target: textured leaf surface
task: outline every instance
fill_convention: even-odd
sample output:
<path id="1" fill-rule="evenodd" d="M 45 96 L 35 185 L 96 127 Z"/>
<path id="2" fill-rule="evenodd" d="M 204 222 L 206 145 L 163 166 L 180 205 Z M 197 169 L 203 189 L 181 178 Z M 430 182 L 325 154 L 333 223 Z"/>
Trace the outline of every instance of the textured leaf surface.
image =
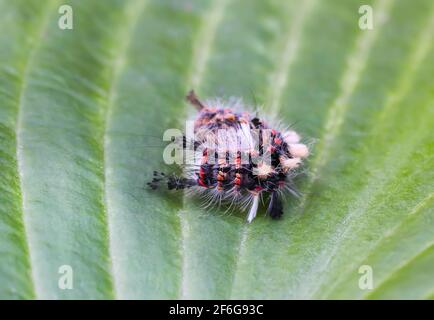
<path id="1" fill-rule="evenodd" d="M 14 299 L 35 298 L 45 299 L 261 298 L 417 298 L 434 298 L 434 79 L 434 3 L 428 0 L 327 1 L 159 0 L 70 0 L 74 15 L 74 30 L 58 29 L 60 1 L 0 0 L 0 89 L 0 298 Z M 143 187 L 155 170 L 171 171 L 162 163 L 162 133 L 168 128 L 182 128 L 184 119 L 193 111 L 182 99 L 191 87 L 202 96 L 242 96 L 246 102 L 263 104 L 259 112 L 293 125 L 313 147 L 306 175 L 297 178 L 302 199 L 288 199 L 283 220 L 273 221 L 261 214 L 250 226 L 245 223 L 243 213 L 225 214 L 223 209 L 211 213 L 181 194 L 153 192 Z M 365 3 L 374 8 L 374 30 L 360 30 L 358 8 Z M 70 265 L 74 273 L 74 290 L 61 290 L 58 284 L 61 265 Z M 364 265 L 372 266 L 374 283 L 372 291 L 359 289 L 359 267 Z"/>

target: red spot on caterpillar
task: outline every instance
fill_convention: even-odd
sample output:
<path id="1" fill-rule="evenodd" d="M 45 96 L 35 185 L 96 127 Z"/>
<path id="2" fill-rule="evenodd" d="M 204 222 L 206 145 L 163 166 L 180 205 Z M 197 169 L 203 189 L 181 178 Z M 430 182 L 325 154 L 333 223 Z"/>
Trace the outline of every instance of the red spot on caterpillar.
<path id="1" fill-rule="evenodd" d="M 201 160 L 201 164 L 205 164 L 208 163 L 208 150 L 206 149 L 204 149 L 202 155 L 203 153 L 203 156 Z"/>
<path id="2" fill-rule="evenodd" d="M 203 179 L 198 178 L 200 179 L 197 179 L 198 184 L 203 187 L 207 188 L 208 186 L 201 180 Z"/>
<path id="3" fill-rule="evenodd" d="M 282 139 L 281 139 L 277 137 L 275 138 L 274 139 L 274 143 L 278 145 L 280 145 L 282 143 Z"/>
<path id="4" fill-rule="evenodd" d="M 199 173 L 200 180 L 201 178 L 203 180 L 205 177 L 205 173 L 203 168 L 201 166 Z"/>

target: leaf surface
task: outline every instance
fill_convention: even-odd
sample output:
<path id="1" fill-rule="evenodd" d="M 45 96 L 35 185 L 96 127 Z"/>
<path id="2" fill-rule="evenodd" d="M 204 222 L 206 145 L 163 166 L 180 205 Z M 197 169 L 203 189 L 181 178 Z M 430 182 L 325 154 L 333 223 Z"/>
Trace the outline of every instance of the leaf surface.
<path id="1" fill-rule="evenodd" d="M 433 299 L 434 292 L 434 233 L 434 143 L 432 131 L 434 123 L 434 4 L 428 0 L 379 0 L 363 3 L 374 7 L 374 29 L 362 31 L 358 25 L 360 1 L 335 1 L 147 0 L 70 1 L 74 18 L 74 30 L 63 30 L 58 27 L 60 1 L 0 1 L 0 25 L 3 31 L 0 41 L 0 297 L 10 299 L 84 299 L 269 298 L 370 299 L 393 298 Z M 276 222 L 261 214 L 249 225 L 245 223 L 245 213 L 226 214 L 224 209 L 204 209 L 194 200 L 179 193 L 151 191 L 144 186 L 154 171 L 176 171 L 163 163 L 163 132 L 169 128 L 182 128 L 194 110 L 184 102 L 184 94 L 193 87 L 201 97 L 242 97 L 247 103 L 260 105 L 257 112 L 293 126 L 312 147 L 305 173 L 295 180 L 302 194 L 301 199 L 287 198 L 284 217 Z M 373 290 L 359 289 L 360 266 L 372 267 L 374 284 Z M 73 269 L 73 290 L 61 290 L 62 268 L 65 264 Z"/>

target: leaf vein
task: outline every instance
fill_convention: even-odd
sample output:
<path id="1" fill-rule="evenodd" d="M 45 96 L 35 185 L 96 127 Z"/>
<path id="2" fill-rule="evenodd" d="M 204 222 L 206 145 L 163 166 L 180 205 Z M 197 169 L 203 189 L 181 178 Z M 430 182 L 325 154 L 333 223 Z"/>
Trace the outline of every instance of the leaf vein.
<path id="1" fill-rule="evenodd" d="M 230 0 L 214 0 L 213 5 L 209 8 L 209 12 L 201 21 L 202 25 L 199 29 L 194 44 L 190 70 L 189 74 L 187 76 L 187 86 L 186 90 L 195 89 L 199 87 L 202 82 L 213 44 L 215 40 L 216 33 L 218 26 L 222 20 L 225 11 Z M 181 208 L 178 213 L 181 229 L 181 245 L 180 247 L 182 259 L 180 286 L 180 298 L 188 297 L 188 282 L 186 274 L 187 265 L 185 241 L 189 230 L 188 222 L 183 216 L 184 206 L 185 208 L 186 195 L 184 194 L 182 198 L 182 203 Z"/>
<path id="2" fill-rule="evenodd" d="M 19 98 L 18 99 L 18 110 L 16 124 L 16 150 L 17 164 L 19 187 L 21 191 L 21 204 L 23 225 L 24 235 L 29 257 L 30 274 L 30 278 L 32 282 L 33 292 L 36 299 L 41 295 L 42 289 L 38 287 L 36 272 L 36 264 L 34 261 L 31 239 L 32 238 L 26 213 L 26 194 L 23 186 L 24 176 L 24 168 L 22 150 L 22 144 L 21 139 L 23 127 L 23 103 L 25 94 L 27 87 L 27 82 L 34 59 L 42 41 L 47 33 L 49 28 L 52 10 L 57 2 L 57 0 L 49 3 L 43 16 L 40 26 L 39 32 L 36 36 L 36 40 L 29 53 L 28 58 L 23 68 L 22 80 Z"/>
<path id="3" fill-rule="evenodd" d="M 307 186 L 305 194 L 300 203 L 300 208 L 304 208 L 308 196 L 315 182 L 318 178 L 322 169 L 329 159 L 331 146 L 338 135 L 348 108 L 349 101 L 359 82 L 365 68 L 370 55 L 371 50 L 378 36 L 379 31 L 385 22 L 393 0 L 378 0 L 375 6 L 374 16 L 374 20 L 378 22 L 374 29 L 370 31 L 361 31 L 355 42 L 354 48 L 347 58 L 347 67 L 343 74 L 340 83 L 340 93 L 335 99 L 328 111 L 322 137 L 319 141 L 315 159 L 312 161 L 311 178 Z"/>
<path id="4" fill-rule="evenodd" d="M 271 76 L 273 80 L 269 88 L 270 104 L 269 110 L 271 114 L 271 118 L 276 118 L 279 111 L 283 91 L 287 85 L 291 70 L 291 66 L 296 59 L 304 26 L 307 18 L 313 10 L 314 5 L 318 4 L 318 1 L 311 0 L 307 1 L 304 1 L 296 17 L 290 25 L 289 25 L 287 33 L 284 38 L 284 49 L 277 65 Z M 237 252 L 236 265 L 234 269 L 234 274 L 232 284 L 231 297 L 233 297 L 233 291 L 239 269 L 239 261 L 245 249 L 245 245 L 248 240 L 249 232 L 249 226 L 243 224 L 241 231 L 240 243 Z"/>
<path id="5" fill-rule="evenodd" d="M 112 206 L 110 202 L 111 198 L 109 188 L 107 188 L 107 181 L 111 180 L 110 174 L 108 168 L 110 165 L 106 152 L 110 144 L 110 139 L 108 133 L 111 127 L 111 121 L 117 98 L 116 94 L 116 90 L 125 66 L 125 61 L 132 38 L 140 17 L 145 8 L 147 1 L 143 0 L 136 0 L 129 5 L 127 9 L 126 16 L 127 23 L 121 28 L 117 37 L 120 42 L 118 51 L 112 62 L 112 76 L 111 83 L 108 90 L 108 95 L 107 108 L 104 121 L 103 151 L 104 173 L 104 195 L 104 206 L 107 229 L 107 239 L 110 263 L 110 267 L 112 280 L 112 294 L 115 299 L 119 297 L 122 293 L 119 288 L 122 288 L 120 273 L 122 272 L 117 270 L 116 258 L 116 254 L 119 250 L 116 245 L 111 236 L 113 232 L 112 219 L 110 216 Z"/>

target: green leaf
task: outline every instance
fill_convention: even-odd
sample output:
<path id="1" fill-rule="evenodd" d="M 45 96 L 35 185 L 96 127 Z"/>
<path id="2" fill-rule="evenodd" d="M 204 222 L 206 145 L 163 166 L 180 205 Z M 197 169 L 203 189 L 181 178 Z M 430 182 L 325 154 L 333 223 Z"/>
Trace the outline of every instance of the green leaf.
<path id="1" fill-rule="evenodd" d="M 62 30 L 58 26 L 60 0 L 0 0 L 0 51 L 0 299 L 51 299 L 266 298 L 373 299 L 396 298 L 430 299 L 434 298 L 434 129 L 434 4 L 428 0 L 373 0 L 362 3 L 373 7 L 374 29 L 361 31 L 358 24 L 360 0 L 309 1 L 173 0 L 74 0 L 67 3 L 73 8 L 73 30 Z M 312 152 L 303 175 L 296 182 L 303 196 L 299 199 L 287 198 L 284 217 L 276 222 L 261 213 L 252 224 L 245 224 L 245 213 L 224 214 L 225 209 L 202 210 L 196 201 L 177 193 L 152 191 L 144 187 L 154 170 L 174 171 L 162 162 L 162 133 L 169 128 L 182 128 L 192 109 L 182 98 L 193 87 L 201 97 L 239 96 L 249 103 L 263 105 L 258 112 L 293 125 L 311 145 Z M 372 267 L 373 289 L 360 289 L 361 265 Z M 73 289 L 61 289 L 64 264 L 73 269 Z"/>

